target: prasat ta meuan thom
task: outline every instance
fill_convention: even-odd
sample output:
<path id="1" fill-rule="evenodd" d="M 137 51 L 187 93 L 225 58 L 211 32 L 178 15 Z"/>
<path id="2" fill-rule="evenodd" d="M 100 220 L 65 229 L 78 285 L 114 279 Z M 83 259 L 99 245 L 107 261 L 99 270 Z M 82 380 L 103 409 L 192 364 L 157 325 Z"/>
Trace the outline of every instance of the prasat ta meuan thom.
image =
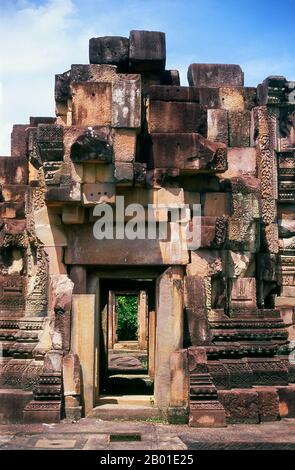
<path id="1" fill-rule="evenodd" d="M 29 117 L 27 123 L 14 125 L 11 136 L 11 156 L 0 156 L 0 416 L 3 423 L 55 423 L 64 419 L 77 420 L 87 415 L 102 419 L 164 417 L 171 423 L 187 423 L 191 426 L 225 426 L 231 423 L 257 423 L 295 416 L 295 83 L 282 76 L 269 76 L 256 87 L 245 87 L 243 71 L 239 65 L 194 63 L 188 66 L 188 86 L 180 86 L 178 70 L 165 70 L 166 56 L 165 33 L 133 30 L 128 37 L 98 37 L 89 40 L 89 64 L 75 64 L 55 76 L 55 117 Z M 120 195 L 130 210 L 135 203 L 143 208 L 139 222 L 145 227 L 152 206 L 155 228 L 166 225 L 167 237 L 94 237 L 94 229 L 101 206 L 113 209 L 112 229 L 124 228 L 133 221 L 131 212 L 116 213 L 116 201 Z M 184 234 L 193 225 L 199 232 L 199 245 L 194 245 Z M 172 207 L 185 207 L 185 220 L 170 216 Z M 200 208 L 199 216 L 194 215 L 193 206 Z"/>

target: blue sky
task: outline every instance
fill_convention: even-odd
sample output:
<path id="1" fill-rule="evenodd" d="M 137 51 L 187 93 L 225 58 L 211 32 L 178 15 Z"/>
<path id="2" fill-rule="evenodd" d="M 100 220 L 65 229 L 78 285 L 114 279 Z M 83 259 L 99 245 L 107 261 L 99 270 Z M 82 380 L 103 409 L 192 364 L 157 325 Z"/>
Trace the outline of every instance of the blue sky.
<path id="1" fill-rule="evenodd" d="M 188 66 L 191 62 L 239 63 L 245 72 L 245 85 L 256 85 L 270 74 L 284 75 L 291 80 L 295 80 L 295 43 L 294 12 L 295 0 L 218 0 L 69 0 L 0 0 L 0 155 L 9 155 L 9 135 L 13 123 L 26 123 L 28 115 L 54 115 L 53 89 L 54 85 L 54 74 L 67 70 L 72 63 L 88 63 L 88 39 L 93 36 L 114 35 L 127 35 L 131 29 L 144 29 L 166 31 L 167 55 L 167 68 L 176 68 L 180 70 L 182 85 L 186 85 L 186 74 Z"/>

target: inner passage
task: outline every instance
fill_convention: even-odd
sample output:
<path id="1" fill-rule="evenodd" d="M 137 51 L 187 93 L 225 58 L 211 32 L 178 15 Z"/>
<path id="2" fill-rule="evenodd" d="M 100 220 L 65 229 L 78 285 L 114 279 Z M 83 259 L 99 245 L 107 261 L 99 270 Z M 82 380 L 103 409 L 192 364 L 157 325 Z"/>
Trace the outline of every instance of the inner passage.
<path id="1" fill-rule="evenodd" d="M 151 395 L 153 392 L 153 380 L 149 374 L 149 363 L 148 358 L 149 344 L 148 292 L 144 289 L 138 289 L 134 288 L 129 290 L 109 290 L 109 297 L 108 320 L 108 376 L 107 383 L 108 392 L 114 394 L 138 394 Z"/>
<path id="2" fill-rule="evenodd" d="M 133 341 L 137 342 L 138 338 L 138 295 L 118 295 L 117 298 L 117 304 L 118 318 L 117 333 L 118 341 Z"/>

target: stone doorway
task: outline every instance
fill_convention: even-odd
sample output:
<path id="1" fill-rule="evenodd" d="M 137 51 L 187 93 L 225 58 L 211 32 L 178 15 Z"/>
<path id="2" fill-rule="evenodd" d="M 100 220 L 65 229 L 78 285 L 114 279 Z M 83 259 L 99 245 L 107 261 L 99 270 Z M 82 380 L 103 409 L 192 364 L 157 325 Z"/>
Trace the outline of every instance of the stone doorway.
<path id="1" fill-rule="evenodd" d="M 128 396 L 141 395 L 153 396 L 155 361 L 155 338 L 156 334 L 155 301 L 155 282 L 135 279 L 127 280 L 121 279 L 105 280 L 101 279 L 100 286 L 99 359 L 99 390 L 98 401 L 104 400 L 106 396 L 117 397 L 124 396 L 128 402 Z"/>
<path id="2" fill-rule="evenodd" d="M 175 402 L 174 392 L 171 387 L 171 354 L 183 347 L 183 266 L 160 267 L 156 266 L 131 266 L 127 267 L 115 266 L 75 268 L 75 272 L 83 271 L 87 278 L 86 293 L 77 293 L 73 295 L 72 308 L 71 337 L 72 351 L 79 355 L 81 367 L 83 412 L 88 415 L 104 418 L 109 417 L 110 407 L 118 418 L 120 414 L 120 408 L 114 404 L 123 405 L 125 411 L 132 412 L 127 406 L 130 402 L 130 397 L 135 395 L 127 395 L 127 403 L 120 403 L 116 397 L 104 404 L 105 395 L 107 390 L 108 375 L 108 348 L 109 344 L 108 329 L 108 312 L 117 293 L 145 293 L 148 312 L 148 321 L 146 326 L 147 348 L 147 375 L 149 380 L 154 381 L 153 394 L 137 395 L 140 409 L 140 416 L 151 416 L 151 411 L 155 415 L 159 412 L 167 412 L 168 408 Z M 187 387 L 183 386 L 176 397 L 179 403 L 179 393 L 181 393 L 181 402 L 187 402 Z M 142 396 L 143 402 L 139 400 Z"/>

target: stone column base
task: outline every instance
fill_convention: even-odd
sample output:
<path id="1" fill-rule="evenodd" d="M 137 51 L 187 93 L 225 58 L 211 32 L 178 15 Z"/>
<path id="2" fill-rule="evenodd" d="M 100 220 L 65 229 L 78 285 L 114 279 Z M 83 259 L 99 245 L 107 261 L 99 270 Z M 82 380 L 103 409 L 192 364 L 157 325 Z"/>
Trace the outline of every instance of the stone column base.
<path id="1" fill-rule="evenodd" d="M 24 409 L 23 413 L 23 417 L 24 423 L 56 423 L 60 422 L 61 416 L 61 401 L 42 401 L 32 400 Z"/>
<path id="2" fill-rule="evenodd" d="M 208 401 L 202 401 L 190 402 L 189 417 L 189 426 L 196 427 L 226 427 L 226 417 L 224 407 L 216 400 Z"/>

